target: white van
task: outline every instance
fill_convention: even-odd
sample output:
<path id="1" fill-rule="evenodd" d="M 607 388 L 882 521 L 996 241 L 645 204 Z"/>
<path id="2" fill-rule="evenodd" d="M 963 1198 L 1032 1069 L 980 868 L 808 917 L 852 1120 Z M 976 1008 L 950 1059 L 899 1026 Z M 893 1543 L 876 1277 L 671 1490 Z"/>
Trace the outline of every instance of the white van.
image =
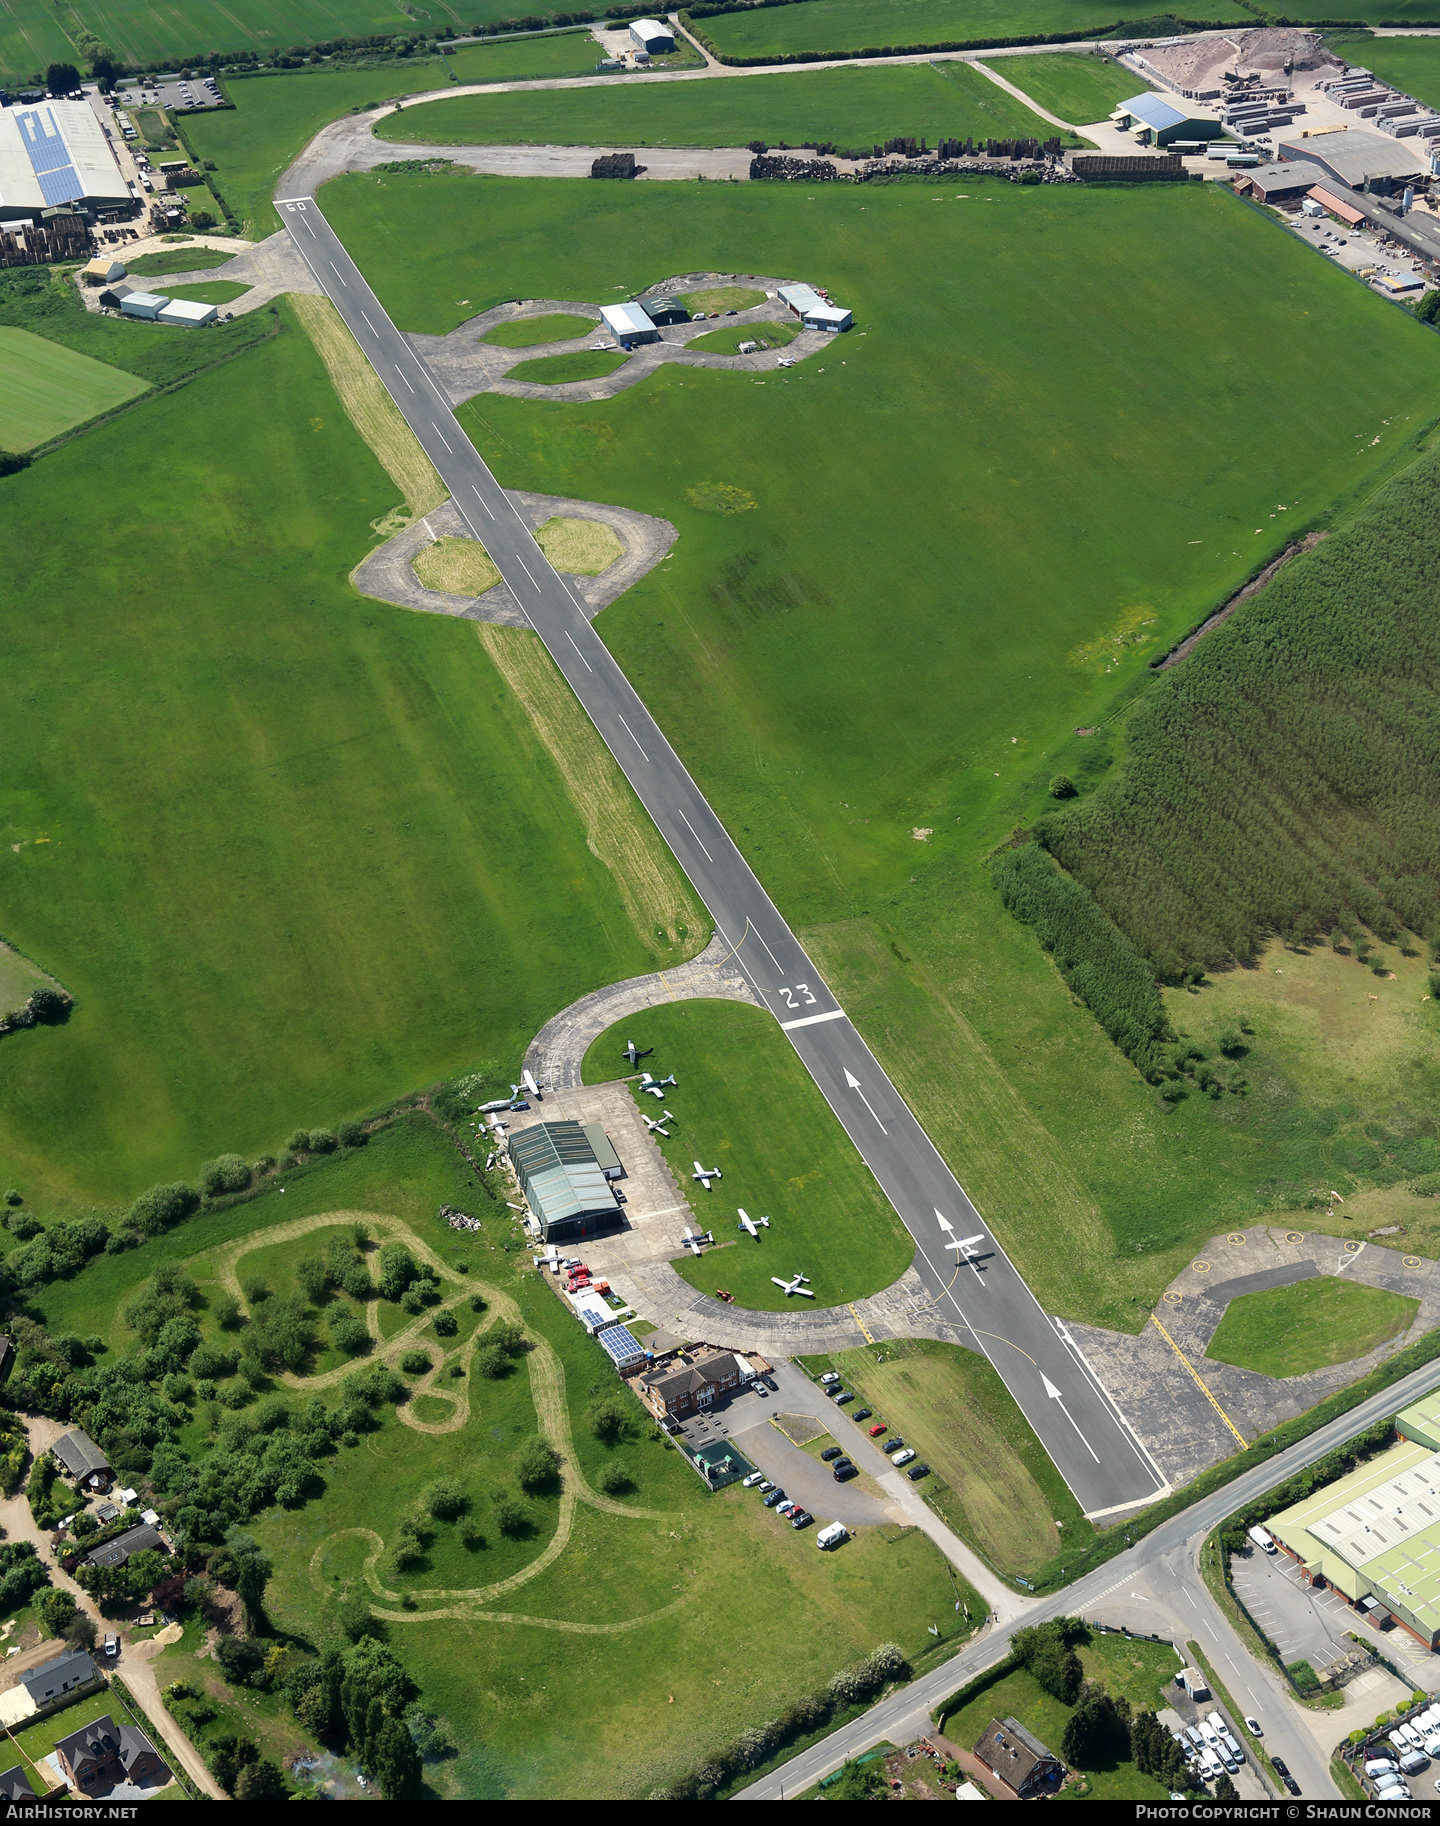
<path id="1" fill-rule="evenodd" d="M 1276 1545 L 1270 1534 L 1262 1527 L 1258 1525 L 1251 1527 L 1247 1532 L 1248 1538 L 1265 1552 L 1270 1555 L 1275 1555 L 1277 1551 Z"/>
<path id="2" fill-rule="evenodd" d="M 823 1550 L 837 1546 L 848 1538 L 848 1529 L 842 1524 L 835 1522 L 820 1530 L 815 1537 L 817 1547 Z"/>

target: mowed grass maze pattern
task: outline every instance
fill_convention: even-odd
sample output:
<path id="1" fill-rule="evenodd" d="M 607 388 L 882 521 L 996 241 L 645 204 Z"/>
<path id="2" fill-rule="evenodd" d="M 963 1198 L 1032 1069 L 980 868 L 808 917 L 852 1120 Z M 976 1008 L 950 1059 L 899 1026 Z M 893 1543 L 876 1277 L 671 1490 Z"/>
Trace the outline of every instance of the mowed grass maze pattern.
<path id="1" fill-rule="evenodd" d="M 608 1030 L 588 1048 L 584 1078 L 590 1084 L 632 1075 L 621 1053 L 627 1041 L 656 1049 L 644 1066 L 658 1078 L 675 1073 L 680 1081 L 663 1102 L 634 1088 L 637 1107 L 654 1120 L 666 1106 L 677 1114 L 668 1138 L 654 1137 L 704 1229 L 713 1227 L 717 1246 L 698 1259 L 686 1252 L 673 1266 L 693 1287 L 710 1294 L 722 1286 L 745 1308 L 775 1311 L 797 1307 L 769 1277 L 808 1273 L 816 1298 L 803 1305 L 834 1306 L 877 1291 L 897 1280 L 913 1258 L 914 1244 L 773 1019 L 756 1007 L 720 1001 L 689 1001 L 646 1010 Z M 758 1241 L 739 1228 L 738 1207 L 772 1220 Z M 691 1180 L 695 1158 L 725 1175 L 707 1193 Z"/>
<path id="2" fill-rule="evenodd" d="M 87 420 L 148 390 L 144 381 L 17 328 L 0 326 L 0 449 L 24 452 Z"/>
<path id="3" fill-rule="evenodd" d="M 1336 1276 L 1323 1276 L 1284 1287 L 1247 1294 L 1229 1303 L 1205 1353 L 1210 1358 L 1280 1379 L 1360 1358 L 1383 1343 L 1404 1337 L 1420 1308 L 1419 1300 Z"/>
<path id="4" fill-rule="evenodd" d="M 1440 346 L 1214 187 L 1141 194 L 990 185 L 857 187 L 522 184 L 468 177 L 346 179 L 325 190 L 324 205 L 403 328 L 437 334 L 513 295 L 605 300 L 682 271 L 785 272 L 823 284 L 856 313 L 857 327 L 795 370 L 752 375 L 665 369 L 610 402 L 549 406 L 485 395 L 460 416 L 505 485 L 617 501 L 672 519 L 683 535 L 670 558 L 600 617 L 599 628 L 960 1177 L 1053 1312 L 1136 1328 L 1188 1252 L 1216 1229 L 1270 1209 L 1267 1182 L 1312 1184 L 1317 1139 L 1304 1074 L 1269 1073 L 1266 1094 L 1164 1110 L 993 894 L 984 857 L 1048 805 L 1047 781 L 1060 770 L 1093 787 L 1124 750 L 1105 722 L 1148 665 L 1281 548 L 1295 514 L 1319 515 L 1409 459 L 1440 398 Z M 1257 374 L 1223 327 L 1235 307 L 1262 328 L 1273 359 Z M 1344 376 L 1345 410 L 1316 416 L 1306 393 L 1316 373 Z M 1125 346 L 1115 339 L 1112 271 L 1127 272 Z"/>
<path id="5" fill-rule="evenodd" d="M 837 70 L 632 88 L 615 85 L 568 91 L 463 96 L 423 103 L 379 123 L 378 132 L 387 140 L 464 144 L 507 143 L 696 146 L 743 146 L 756 137 L 775 142 L 829 141 L 868 152 L 874 143 L 899 135 L 938 137 L 1050 137 L 1060 131 L 963 62 L 875 69 Z"/>

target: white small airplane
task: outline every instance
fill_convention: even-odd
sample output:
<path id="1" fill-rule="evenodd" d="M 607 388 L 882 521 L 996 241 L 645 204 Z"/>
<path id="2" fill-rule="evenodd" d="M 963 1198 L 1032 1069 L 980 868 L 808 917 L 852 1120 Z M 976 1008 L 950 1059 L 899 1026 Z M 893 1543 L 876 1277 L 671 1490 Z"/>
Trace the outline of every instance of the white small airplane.
<path id="1" fill-rule="evenodd" d="M 707 1192 L 711 1189 L 711 1181 L 720 1179 L 724 1176 L 720 1169 L 704 1169 L 697 1158 L 693 1163 L 695 1170 L 692 1175 L 692 1179 L 701 1184 Z"/>
<path id="2" fill-rule="evenodd" d="M 801 1274 L 797 1274 L 788 1282 L 776 1276 L 770 1277 L 773 1283 L 781 1288 L 787 1296 L 798 1294 L 804 1297 L 814 1298 L 815 1294 L 804 1283 L 810 1278 Z"/>
<path id="3" fill-rule="evenodd" d="M 737 1208 L 739 1220 L 739 1227 L 743 1229 L 756 1240 L 760 1240 L 756 1221 L 751 1219 L 743 1208 Z M 762 1216 L 758 1221 L 760 1226 L 768 1228 L 770 1221 L 768 1216 Z"/>
<path id="4" fill-rule="evenodd" d="M 701 1256 L 703 1243 L 710 1242 L 714 1240 L 710 1233 L 699 1233 L 694 1230 L 688 1224 L 684 1228 L 684 1244 L 697 1258 Z"/>
<path id="5" fill-rule="evenodd" d="M 645 1117 L 641 1118 L 650 1133 L 657 1133 L 669 1139 L 669 1131 L 662 1126 L 662 1121 L 655 1120 Z"/>
<path id="6" fill-rule="evenodd" d="M 677 1080 L 673 1074 L 667 1078 L 657 1080 L 647 1071 L 642 1074 L 641 1090 L 653 1095 L 663 1102 L 664 1098 L 664 1087 L 677 1085 Z"/>
<path id="7" fill-rule="evenodd" d="M 527 1092 L 534 1096 L 537 1101 L 543 1100 L 539 1085 L 528 1069 L 522 1068 L 522 1083 Z"/>
<path id="8" fill-rule="evenodd" d="M 626 1044 L 622 1051 L 622 1056 L 626 1057 L 632 1068 L 636 1066 L 642 1058 L 652 1055 L 654 1048 L 640 1050 L 632 1040 L 627 1040 Z"/>

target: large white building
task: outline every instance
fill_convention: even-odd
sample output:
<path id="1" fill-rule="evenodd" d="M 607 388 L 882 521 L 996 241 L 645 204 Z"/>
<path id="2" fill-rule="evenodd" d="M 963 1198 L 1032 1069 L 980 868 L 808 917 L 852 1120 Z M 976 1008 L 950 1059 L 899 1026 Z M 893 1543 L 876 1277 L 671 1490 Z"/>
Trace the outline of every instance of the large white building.
<path id="1" fill-rule="evenodd" d="M 133 200 L 100 124 L 89 103 L 49 99 L 41 104 L 0 108 L 0 221 L 38 217 L 43 210 L 69 204 L 88 212 L 128 206 Z"/>

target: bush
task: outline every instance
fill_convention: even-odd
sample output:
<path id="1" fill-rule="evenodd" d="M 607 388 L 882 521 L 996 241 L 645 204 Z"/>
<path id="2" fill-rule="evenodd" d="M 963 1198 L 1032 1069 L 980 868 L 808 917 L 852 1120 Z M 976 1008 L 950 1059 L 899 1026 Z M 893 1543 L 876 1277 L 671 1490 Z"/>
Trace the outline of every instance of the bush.
<path id="1" fill-rule="evenodd" d="M 1073 781 L 1069 776 L 1062 773 L 1053 777 L 1049 784 L 1049 793 L 1053 798 L 1061 800 L 1077 797 L 1077 789 Z"/>
<path id="2" fill-rule="evenodd" d="M 522 1450 L 516 1464 L 517 1480 L 528 1494 L 553 1486 L 561 1460 L 560 1454 L 545 1440 L 537 1436 L 530 1439 Z"/>
<path id="3" fill-rule="evenodd" d="M 409 1375 L 421 1375 L 431 1368 L 431 1359 L 424 1350 L 413 1349 L 406 1352 L 400 1359 L 400 1368 Z"/>
<path id="4" fill-rule="evenodd" d="M 487 1308 L 487 1303 L 483 1296 L 477 1293 L 471 1296 L 469 1302 L 470 1310 L 475 1313 L 483 1313 Z"/>
<path id="5" fill-rule="evenodd" d="M 12 1207 L 18 1206 L 23 1203 L 23 1195 L 16 1189 L 12 1188 L 5 1191 L 4 1198 L 5 1205 Z"/>
<path id="6" fill-rule="evenodd" d="M 201 1165 L 199 1176 L 202 1190 L 209 1196 L 214 1197 L 242 1192 L 251 1183 L 251 1169 L 238 1154 L 224 1154 Z"/>
<path id="7" fill-rule="evenodd" d="M 308 1142 L 309 1152 L 323 1154 L 335 1151 L 338 1143 L 336 1134 L 328 1129 L 312 1129 L 309 1133 Z"/>
<path id="8" fill-rule="evenodd" d="M 487 1342 L 476 1351 L 473 1361 L 474 1369 L 481 1377 L 492 1380 L 499 1380 L 509 1372 L 511 1365 L 510 1359 L 502 1347 L 493 1342 Z"/>
<path id="9" fill-rule="evenodd" d="M 210 1304 L 212 1313 L 218 1325 L 223 1329 L 233 1329 L 241 1323 L 243 1316 L 240 1304 L 234 1296 L 228 1293 L 221 1293 L 213 1298 Z"/>
<path id="10" fill-rule="evenodd" d="M 372 1341 L 367 1326 L 359 1316 L 347 1310 L 342 1310 L 335 1313 L 329 1321 L 330 1336 L 336 1347 L 350 1356 L 362 1354 L 370 1349 Z"/>
<path id="11" fill-rule="evenodd" d="M 199 1207 L 199 1195 L 183 1181 L 152 1186 L 136 1199 L 128 1214 L 130 1222 L 146 1237 L 157 1236 L 192 1215 Z"/>
<path id="12" fill-rule="evenodd" d="M 329 1293 L 332 1283 L 331 1272 L 324 1259 L 318 1256 L 305 1256 L 295 1265 L 295 1279 L 310 1301 L 319 1305 Z"/>
<path id="13" fill-rule="evenodd" d="M 588 1412 L 589 1425 L 594 1436 L 606 1445 L 614 1445 L 626 1432 L 630 1416 L 624 1400 L 617 1395 L 611 1394 L 592 1402 Z"/>
<path id="14" fill-rule="evenodd" d="M 450 1521 L 458 1519 L 468 1508 L 468 1498 L 459 1486 L 449 1481 L 441 1480 L 431 1484 L 422 1495 L 422 1501 L 429 1514 L 439 1520 Z"/>
<path id="15" fill-rule="evenodd" d="M 443 1310 L 436 1313 L 432 1322 L 434 1331 L 438 1336 L 447 1337 L 456 1335 L 458 1328 L 457 1321 L 453 1313 L 448 1310 Z"/>
<path id="16" fill-rule="evenodd" d="M 634 1485 L 634 1480 L 628 1468 L 623 1461 L 617 1459 L 609 1462 L 602 1467 L 596 1481 L 602 1493 L 613 1496 L 632 1489 Z"/>
<path id="17" fill-rule="evenodd" d="M 11 1212 L 6 1219 L 6 1227 L 12 1235 L 22 1242 L 30 1240 L 41 1233 L 42 1227 L 31 1211 L 20 1210 Z"/>
<path id="18" fill-rule="evenodd" d="M 215 1381 L 224 1380 L 235 1373 L 239 1359 L 237 1352 L 224 1350 L 216 1346 L 202 1344 L 190 1357 L 188 1368 L 196 1378 Z"/>
<path id="19" fill-rule="evenodd" d="M 310 1143 L 309 1130 L 298 1128 L 289 1135 L 284 1145 L 288 1153 L 296 1156 L 309 1151 Z"/>
<path id="20" fill-rule="evenodd" d="M 530 1526 L 530 1516 L 523 1503 L 511 1493 L 501 1490 L 492 1497 L 492 1511 L 497 1525 L 501 1532 L 513 1537 L 527 1532 Z"/>
<path id="21" fill-rule="evenodd" d="M 340 1124 L 336 1132 L 340 1144 L 349 1149 L 355 1149 L 364 1146 L 368 1139 L 368 1132 L 364 1125 L 357 1121 L 347 1121 Z"/>

